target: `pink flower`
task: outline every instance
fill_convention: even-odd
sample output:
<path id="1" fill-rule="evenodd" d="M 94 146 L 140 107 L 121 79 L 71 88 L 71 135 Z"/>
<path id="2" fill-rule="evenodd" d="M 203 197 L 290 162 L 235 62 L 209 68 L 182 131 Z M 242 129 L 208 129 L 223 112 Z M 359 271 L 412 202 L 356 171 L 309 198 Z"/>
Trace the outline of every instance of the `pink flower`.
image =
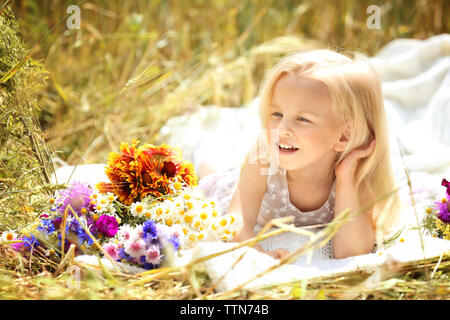
<path id="1" fill-rule="evenodd" d="M 123 238 L 125 241 L 129 240 L 131 236 L 130 232 L 126 231 L 123 233 Z"/>
<path id="2" fill-rule="evenodd" d="M 153 265 L 157 265 L 161 263 L 162 256 L 160 253 L 159 247 L 155 245 L 151 245 L 146 251 L 145 253 L 145 257 L 147 262 L 153 264 Z"/>
<path id="3" fill-rule="evenodd" d="M 118 223 L 116 219 L 116 218 L 106 215 L 101 215 L 97 221 L 95 226 L 98 228 L 99 232 L 108 237 L 114 237 L 118 230 Z"/>
<path id="4" fill-rule="evenodd" d="M 111 256 L 112 259 L 117 260 L 119 259 L 119 251 L 118 247 L 114 244 L 106 244 L 103 248 L 108 255 Z"/>
<path id="5" fill-rule="evenodd" d="M 132 257 L 136 259 L 138 259 L 145 254 L 145 243 L 142 239 L 138 239 L 133 241 L 128 241 L 125 245 L 125 252 Z"/>

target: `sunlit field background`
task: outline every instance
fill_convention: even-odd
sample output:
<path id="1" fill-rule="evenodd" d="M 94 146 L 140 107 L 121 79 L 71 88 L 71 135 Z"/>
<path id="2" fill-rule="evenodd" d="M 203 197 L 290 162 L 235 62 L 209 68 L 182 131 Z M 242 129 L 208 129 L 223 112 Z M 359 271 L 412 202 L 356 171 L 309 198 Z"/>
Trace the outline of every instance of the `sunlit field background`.
<path id="1" fill-rule="evenodd" d="M 28 170 L 37 163 L 42 168 L 33 171 L 38 177 L 31 182 L 20 175 L 21 169 L 5 151 L 2 142 L 1 195 L 0 202 L 4 213 L 0 218 L 0 232 L 6 225 L 14 227 L 28 219 L 27 213 L 42 206 L 35 192 L 13 192 L 30 189 L 46 191 L 47 179 L 56 167 L 66 164 L 105 163 L 109 152 L 118 150 L 120 142 L 136 138 L 145 143 L 155 142 L 159 130 L 171 117 L 195 111 L 201 105 L 214 105 L 239 108 L 256 97 L 264 74 L 283 56 L 292 51 L 319 48 L 328 48 L 351 54 L 357 52 L 372 56 L 391 40 L 402 38 L 426 39 L 431 36 L 450 32 L 450 4 L 444 0 L 428 1 L 335 1 L 316 0 L 296 1 L 257 0 L 249 1 L 189 0 L 167 1 L 162 0 L 134 1 L 81 1 L 81 28 L 70 30 L 66 27 L 67 8 L 77 1 L 26 0 L 2 1 L 0 7 L 5 14 L 7 6 L 15 16 L 22 44 L 14 64 L 32 51 L 29 59 L 39 76 L 35 84 L 28 77 L 22 85 L 34 84 L 24 92 L 33 92 L 34 142 L 20 147 L 22 157 L 37 158 L 36 162 L 29 161 Z M 108 290 L 99 289 L 104 282 L 92 277 L 94 291 L 82 290 L 75 293 L 58 286 L 59 280 L 22 280 L 25 290 L 13 285 L 18 274 L 29 274 L 42 272 L 36 265 L 24 264 L 11 271 L 5 271 L 14 264 L 4 257 L 0 269 L 0 287 L 8 288 L 6 298 L 28 297 L 33 298 L 69 297 L 76 298 L 196 298 L 198 293 L 192 286 L 192 282 L 159 282 L 153 291 L 126 290 L 112 281 Z M 415 281 L 388 294 L 382 289 L 371 292 L 349 294 L 350 298 L 411 298 L 436 296 L 420 282 L 422 274 L 418 269 L 410 273 Z M 324 286 L 332 291 L 346 290 L 346 281 L 333 279 L 310 284 L 310 299 L 318 296 Z M 381 29 L 369 29 L 367 24 L 369 4 L 381 7 Z M 295 297 L 298 287 L 293 286 L 273 290 L 273 297 Z M 356 274 L 350 284 L 366 275 Z M 49 284 L 59 289 L 49 290 Z M 236 294 L 227 298 L 243 297 Z"/>
<path id="2" fill-rule="evenodd" d="M 200 105 L 212 104 L 229 107 L 239 107 L 255 97 L 264 73 L 282 56 L 293 50 L 315 48 L 331 48 L 345 52 L 359 51 L 370 56 L 391 40 L 399 38 L 426 38 L 449 30 L 449 6 L 443 1 L 296 1 L 184 1 L 87 1 L 81 4 L 81 30 L 67 30 L 65 20 L 41 41 L 33 54 L 33 58 L 42 60 L 49 73 L 47 85 L 39 94 L 40 119 L 47 144 L 63 160 L 70 164 L 104 162 L 110 150 L 116 150 L 120 142 L 136 138 L 151 143 L 161 126 L 171 117 L 194 110 Z M 30 49 L 66 15 L 66 8 L 75 1 L 28 1 L 14 1 L 13 5 L 23 38 Z M 380 30 L 368 29 L 366 22 L 369 15 L 366 11 L 370 4 L 378 4 L 382 9 Z"/>

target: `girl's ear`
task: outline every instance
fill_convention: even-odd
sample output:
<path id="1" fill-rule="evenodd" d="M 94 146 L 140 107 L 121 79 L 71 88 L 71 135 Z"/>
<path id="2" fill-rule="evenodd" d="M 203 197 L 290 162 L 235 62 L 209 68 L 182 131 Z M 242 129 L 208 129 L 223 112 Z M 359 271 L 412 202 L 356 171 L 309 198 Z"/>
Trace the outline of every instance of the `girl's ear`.
<path id="1" fill-rule="evenodd" d="M 334 146 L 334 150 L 337 152 L 341 152 L 345 151 L 350 140 L 351 132 L 351 125 L 348 123 L 342 126 L 342 127 L 340 136 L 338 140 L 335 144 Z"/>

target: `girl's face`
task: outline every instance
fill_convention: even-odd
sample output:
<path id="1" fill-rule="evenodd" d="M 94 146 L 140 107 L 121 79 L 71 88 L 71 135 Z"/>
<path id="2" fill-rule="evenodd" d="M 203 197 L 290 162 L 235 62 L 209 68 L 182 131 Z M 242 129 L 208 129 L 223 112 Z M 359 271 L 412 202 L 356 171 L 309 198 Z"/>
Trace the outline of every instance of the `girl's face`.
<path id="1" fill-rule="evenodd" d="M 331 110 L 331 100 L 326 85 L 318 80 L 303 78 L 291 74 L 287 74 L 279 78 L 273 89 L 272 103 L 269 107 L 269 116 L 267 128 L 268 140 L 274 153 L 272 156 L 278 157 L 278 164 L 280 168 L 287 170 L 296 170 L 305 168 L 316 169 L 326 166 L 331 167 L 337 155 L 339 141 L 343 127 L 343 123 Z M 293 150 L 284 151 L 279 145 L 294 147 Z"/>

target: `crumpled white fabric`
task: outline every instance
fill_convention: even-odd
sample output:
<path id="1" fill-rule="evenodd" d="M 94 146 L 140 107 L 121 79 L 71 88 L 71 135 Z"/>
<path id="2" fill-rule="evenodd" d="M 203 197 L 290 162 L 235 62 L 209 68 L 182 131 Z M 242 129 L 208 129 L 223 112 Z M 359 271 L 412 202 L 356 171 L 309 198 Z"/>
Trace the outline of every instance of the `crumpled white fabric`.
<path id="1" fill-rule="evenodd" d="M 374 253 L 341 259 L 330 259 L 326 257 L 316 256 L 309 263 L 305 255 L 300 256 L 297 260 L 289 264 L 279 265 L 280 261 L 249 247 L 244 246 L 205 261 L 197 266 L 199 270 L 204 270 L 208 275 L 217 292 L 225 292 L 240 288 L 248 289 L 275 285 L 293 281 L 305 280 L 323 276 L 331 276 L 336 274 L 364 269 L 373 271 L 382 270 L 383 266 L 395 263 L 405 263 L 435 257 L 450 251 L 450 241 L 424 236 L 420 238 L 417 231 L 410 231 L 402 234 L 402 241 L 397 241 L 391 246 Z M 236 247 L 237 243 L 213 242 L 201 242 L 193 249 L 180 251 L 180 255 L 175 255 L 172 266 L 182 266 L 192 261 Z M 104 267 L 111 271 L 115 271 L 114 267 L 108 259 L 90 255 L 82 255 L 75 258 L 75 262 L 101 274 L 101 269 L 99 265 L 99 259 Z M 290 244 L 285 246 L 292 251 L 302 246 L 308 239 L 302 235 L 294 234 L 289 234 Z M 148 271 L 148 270 L 126 263 L 119 263 L 122 272 L 136 274 Z M 421 250 L 422 242 L 425 250 Z M 284 239 L 281 234 L 279 239 Z"/>
<path id="2" fill-rule="evenodd" d="M 440 185 L 443 177 L 450 178 L 450 34 L 444 34 L 424 40 L 401 39 L 393 41 L 380 50 L 370 61 L 380 75 L 385 105 L 388 116 L 391 139 L 391 153 L 395 176 L 399 185 L 404 187 L 400 190 L 401 199 L 407 206 L 402 217 L 405 227 L 417 226 L 416 221 L 422 219 L 425 205 L 444 196 L 445 189 Z M 214 106 L 201 107 L 197 112 L 170 119 L 160 131 L 159 141 L 179 147 L 183 152 L 184 158 L 192 162 L 200 178 L 210 173 L 239 165 L 259 133 L 260 127 L 257 108 L 259 99 L 255 98 L 249 105 L 239 108 L 226 108 Z M 354 270 L 364 266 L 380 266 L 388 260 L 396 260 L 402 262 L 419 260 L 425 257 L 433 257 L 450 250 L 450 241 L 424 236 L 425 251 L 423 251 L 417 231 L 404 231 L 401 236 L 406 241 L 397 243 L 383 252 L 337 260 L 314 258 L 308 267 L 304 258 L 290 265 L 280 267 L 247 286 L 256 286 Z M 278 261 L 251 248 L 243 248 L 204 262 L 206 272 L 214 282 L 224 275 L 223 279 L 217 287 L 218 291 L 231 290 Z M 71 179 L 94 183 L 107 180 L 103 172 L 104 164 L 78 166 Z M 191 254 L 194 259 L 231 247 L 233 244 L 217 242 L 211 243 L 199 243 Z M 281 235 L 270 241 L 270 245 L 298 245 L 306 240 L 299 235 L 295 241 L 292 235 Z M 404 165 L 408 168 L 412 183 L 412 188 L 417 211 L 412 208 Z M 57 171 L 57 176 L 66 180 L 74 167 L 63 167 Z M 243 251 L 247 251 L 242 260 L 229 272 L 230 268 Z M 400 147 L 403 151 L 404 159 L 400 155 Z"/>
<path id="3" fill-rule="evenodd" d="M 402 241 L 397 241 L 391 246 L 374 253 L 341 259 L 331 259 L 320 257 L 313 258 L 309 264 L 305 256 L 301 256 L 291 264 L 282 265 L 269 272 L 269 268 L 279 264 L 279 260 L 275 259 L 252 248 L 244 247 L 238 249 L 203 262 L 203 266 L 211 279 L 212 283 L 217 284 L 216 291 L 220 292 L 229 291 L 242 286 L 247 289 L 267 286 L 331 275 L 364 269 L 369 270 L 381 270 L 383 266 L 394 263 L 405 263 L 438 256 L 450 250 L 450 241 L 424 236 L 421 240 L 417 231 L 413 232 L 405 232 L 402 236 Z M 196 259 L 229 249 L 236 245 L 232 243 L 210 242 L 198 243 L 193 252 L 192 258 Z M 292 243 L 288 248 L 293 250 L 301 246 L 306 240 L 304 236 L 295 234 L 298 241 Z M 421 242 L 424 246 L 424 250 L 421 249 Z M 258 275 L 262 277 L 254 278 Z"/>

